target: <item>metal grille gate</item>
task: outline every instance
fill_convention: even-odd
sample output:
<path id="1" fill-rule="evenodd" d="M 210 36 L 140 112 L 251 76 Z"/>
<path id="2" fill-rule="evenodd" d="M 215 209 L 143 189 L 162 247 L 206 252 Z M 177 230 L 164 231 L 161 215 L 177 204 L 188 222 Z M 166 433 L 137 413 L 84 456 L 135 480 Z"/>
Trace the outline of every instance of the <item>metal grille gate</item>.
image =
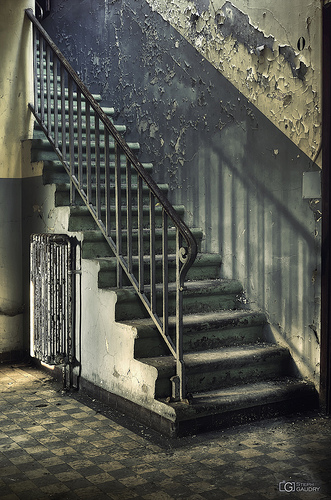
<path id="1" fill-rule="evenodd" d="M 31 356 L 49 365 L 60 365 L 63 369 L 63 383 L 66 388 L 72 387 L 72 371 L 76 362 L 75 358 L 76 300 L 75 294 L 76 288 L 77 258 L 76 252 L 78 240 L 67 235 L 51 234 L 32 234 L 30 242 L 30 322 Z"/>

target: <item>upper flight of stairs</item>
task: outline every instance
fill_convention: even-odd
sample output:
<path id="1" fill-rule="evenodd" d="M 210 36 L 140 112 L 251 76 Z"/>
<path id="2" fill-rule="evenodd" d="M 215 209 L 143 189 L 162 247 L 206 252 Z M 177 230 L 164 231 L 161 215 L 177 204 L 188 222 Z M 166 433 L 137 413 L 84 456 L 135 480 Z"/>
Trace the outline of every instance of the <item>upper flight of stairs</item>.
<path id="1" fill-rule="evenodd" d="M 171 402 L 171 378 L 175 373 L 175 362 L 139 299 L 126 280 L 122 289 L 116 289 L 116 261 L 107 243 L 84 205 L 76 196 L 76 205 L 70 207 L 69 232 L 83 232 L 82 258 L 97 261 L 100 265 L 98 288 L 113 289 L 117 295 L 115 310 L 115 321 L 136 327 L 138 334 L 135 342 L 134 357 L 143 363 L 155 367 L 158 373 L 155 389 L 155 399 L 174 409 L 177 421 L 171 422 L 166 419 L 155 419 L 142 410 L 140 418 L 169 436 L 181 435 L 226 426 L 313 407 L 317 404 L 316 392 L 312 384 L 296 378 L 293 363 L 288 349 L 267 342 L 264 335 L 266 320 L 264 313 L 247 309 L 242 300 L 243 289 L 238 280 L 221 279 L 221 259 L 219 255 L 200 253 L 188 274 L 184 296 L 184 357 L 187 380 L 187 402 Z M 56 184 L 55 206 L 69 206 L 69 179 L 43 133 L 36 124 L 32 148 L 32 161 L 44 161 L 43 179 L 45 184 Z M 169 226 L 169 242 L 170 282 L 175 280 L 175 242 L 175 230 Z M 176 300 L 174 283 L 169 284 L 169 312 L 173 314 Z M 199 229 L 192 229 L 200 249 L 204 232 Z M 174 338 L 175 318 L 171 317 L 169 324 L 170 335 Z M 156 269 L 161 277 L 161 257 L 156 256 Z M 176 211 L 185 218 L 185 208 L 177 205 Z M 123 207 L 123 233 L 126 227 L 125 208 Z M 138 153 L 140 144 L 134 143 L 130 146 Z M 156 223 L 160 228 L 160 218 L 156 209 Z M 151 172 L 152 164 L 144 164 L 145 168 Z M 117 126 L 120 133 L 125 133 L 125 127 Z M 107 113 L 112 116 L 113 108 L 107 108 Z M 166 193 L 168 185 L 162 185 L 161 189 Z M 150 263 L 146 257 L 146 267 Z"/>

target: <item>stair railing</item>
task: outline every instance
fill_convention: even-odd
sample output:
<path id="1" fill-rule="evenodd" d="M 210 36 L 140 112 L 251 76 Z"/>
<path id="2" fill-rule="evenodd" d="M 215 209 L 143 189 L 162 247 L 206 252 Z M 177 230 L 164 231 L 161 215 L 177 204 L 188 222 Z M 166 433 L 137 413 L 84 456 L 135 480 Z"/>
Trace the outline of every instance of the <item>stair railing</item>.
<path id="1" fill-rule="evenodd" d="M 124 279 L 132 285 L 155 324 L 176 362 L 176 374 L 172 379 L 172 398 L 177 401 L 185 399 L 185 373 L 183 357 L 183 294 L 185 278 L 196 257 L 197 243 L 190 230 L 181 219 L 162 191 L 145 169 L 104 111 L 96 101 L 63 55 L 33 14 L 32 9 L 26 9 L 26 14 L 33 26 L 34 104 L 29 104 L 30 109 L 67 172 L 70 180 L 70 204 L 74 204 L 77 191 L 93 217 L 117 260 L 117 287 L 122 288 Z M 175 259 L 176 281 L 175 332 L 171 335 L 168 297 L 169 293 L 169 263 Z M 170 252 L 168 231 L 175 233 L 175 251 Z M 161 252 L 162 264 L 159 270 L 156 253 Z M 160 230 L 155 226 L 158 215 L 163 222 Z M 143 199 L 147 192 L 149 199 L 147 209 Z M 159 282 L 161 276 L 161 286 L 157 284 L 157 275 Z M 122 214 L 126 215 L 124 224 Z"/>

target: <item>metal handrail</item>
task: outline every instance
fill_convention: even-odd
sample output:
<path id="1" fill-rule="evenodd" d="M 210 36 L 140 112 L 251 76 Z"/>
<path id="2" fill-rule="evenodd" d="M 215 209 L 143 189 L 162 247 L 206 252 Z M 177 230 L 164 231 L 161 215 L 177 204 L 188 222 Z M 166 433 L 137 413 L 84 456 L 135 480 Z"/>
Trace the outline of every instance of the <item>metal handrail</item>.
<path id="1" fill-rule="evenodd" d="M 29 104 L 29 107 L 61 161 L 70 178 L 70 202 L 74 204 L 76 191 L 79 193 L 117 259 L 117 287 L 123 287 L 123 271 L 153 320 L 176 362 L 176 376 L 172 377 L 172 396 L 175 401 L 185 399 L 185 375 L 183 357 L 183 294 L 185 278 L 197 255 L 197 243 L 192 233 L 179 216 L 165 195 L 145 169 L 104 111 L 96 101 L 63 55 L 33 14 L 32 9 L 25 9 L 26 14 L 33 24 L 34 96 L 34 104 Z M 176 235 L 176 330 L 174 342 L 169 334 L 168 327 L 169 320 L 168 303 L 168 256 L 169 252 L 168 235 L 169 221 L 175 229 Z M 157 313 L 156 290 L 156 267 L 155 260 L 157 243 L 155 223 L 155 205 L 162 208 L 161 250 L 162 254 L 162 314 Z M 149 191 L 148 228 L 143 219 L 143 199 L 144 187 Z M 144 258 L 144 238 L 148 234 L 149 277 L 146 277 Z M 138 205 L 137 228 L 133 228 L 132 201 L 135 191 Z M 127 242 L 124 249 L 122 227 L 122 205 L 126 211 L 126 226 Z M 125 157 L 125 186 L 123 195 L 122 170 L 122 157 Z M 111 200 L 114 200 L 115 224 L 111 221 Z M 115 171 L 114 186 L 111 187 L 111 162 Z M 132 184 L 132 167 L 137 179 L 136 184 Z M 105 215 L 102 214 L 102 195 L 105 199 Z M 91 140 L 93 118 L 94 120 L 94 146 Z M 77 108 L 77 123 L 74 122 L 74 103 Z M 138 247 L 137 255 L 133 256 L 135 239 Z M 133 264 L 138 259 L 138 271 L 134 273 Z M 104 141 L 99 125 L 103 123 Z M 83 143 L 84 125 L 87 142 Z M 84 105 L 85 106 L 85 125 L 83 122 Z M 101 179 L 104 169 L 104 181 Z"/>

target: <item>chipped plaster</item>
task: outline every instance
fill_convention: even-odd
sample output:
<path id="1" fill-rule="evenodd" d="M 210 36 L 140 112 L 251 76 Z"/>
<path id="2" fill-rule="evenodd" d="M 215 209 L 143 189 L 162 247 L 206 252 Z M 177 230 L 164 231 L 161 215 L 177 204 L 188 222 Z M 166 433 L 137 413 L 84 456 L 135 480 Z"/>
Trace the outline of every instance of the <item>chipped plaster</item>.
<path id="1" fill-rule="evenodd" d="M 319 1 L 306 1 L 304 6 L 302 1 L 296 0 L 290 3 L 283 0 L 275 3 L 270 0 L 236 0 L 232 2 L 220 0 L 201 1 L 175 0 L 145 0 L 187 40 L 246 97 L 305 153 L 311 158 L 315 158 L 318 152 L 321 140 L 321 93 L 320 88 L 321 60 L 321 10 Z M 303 48 L 302 38 L 306 42 Z"/>

